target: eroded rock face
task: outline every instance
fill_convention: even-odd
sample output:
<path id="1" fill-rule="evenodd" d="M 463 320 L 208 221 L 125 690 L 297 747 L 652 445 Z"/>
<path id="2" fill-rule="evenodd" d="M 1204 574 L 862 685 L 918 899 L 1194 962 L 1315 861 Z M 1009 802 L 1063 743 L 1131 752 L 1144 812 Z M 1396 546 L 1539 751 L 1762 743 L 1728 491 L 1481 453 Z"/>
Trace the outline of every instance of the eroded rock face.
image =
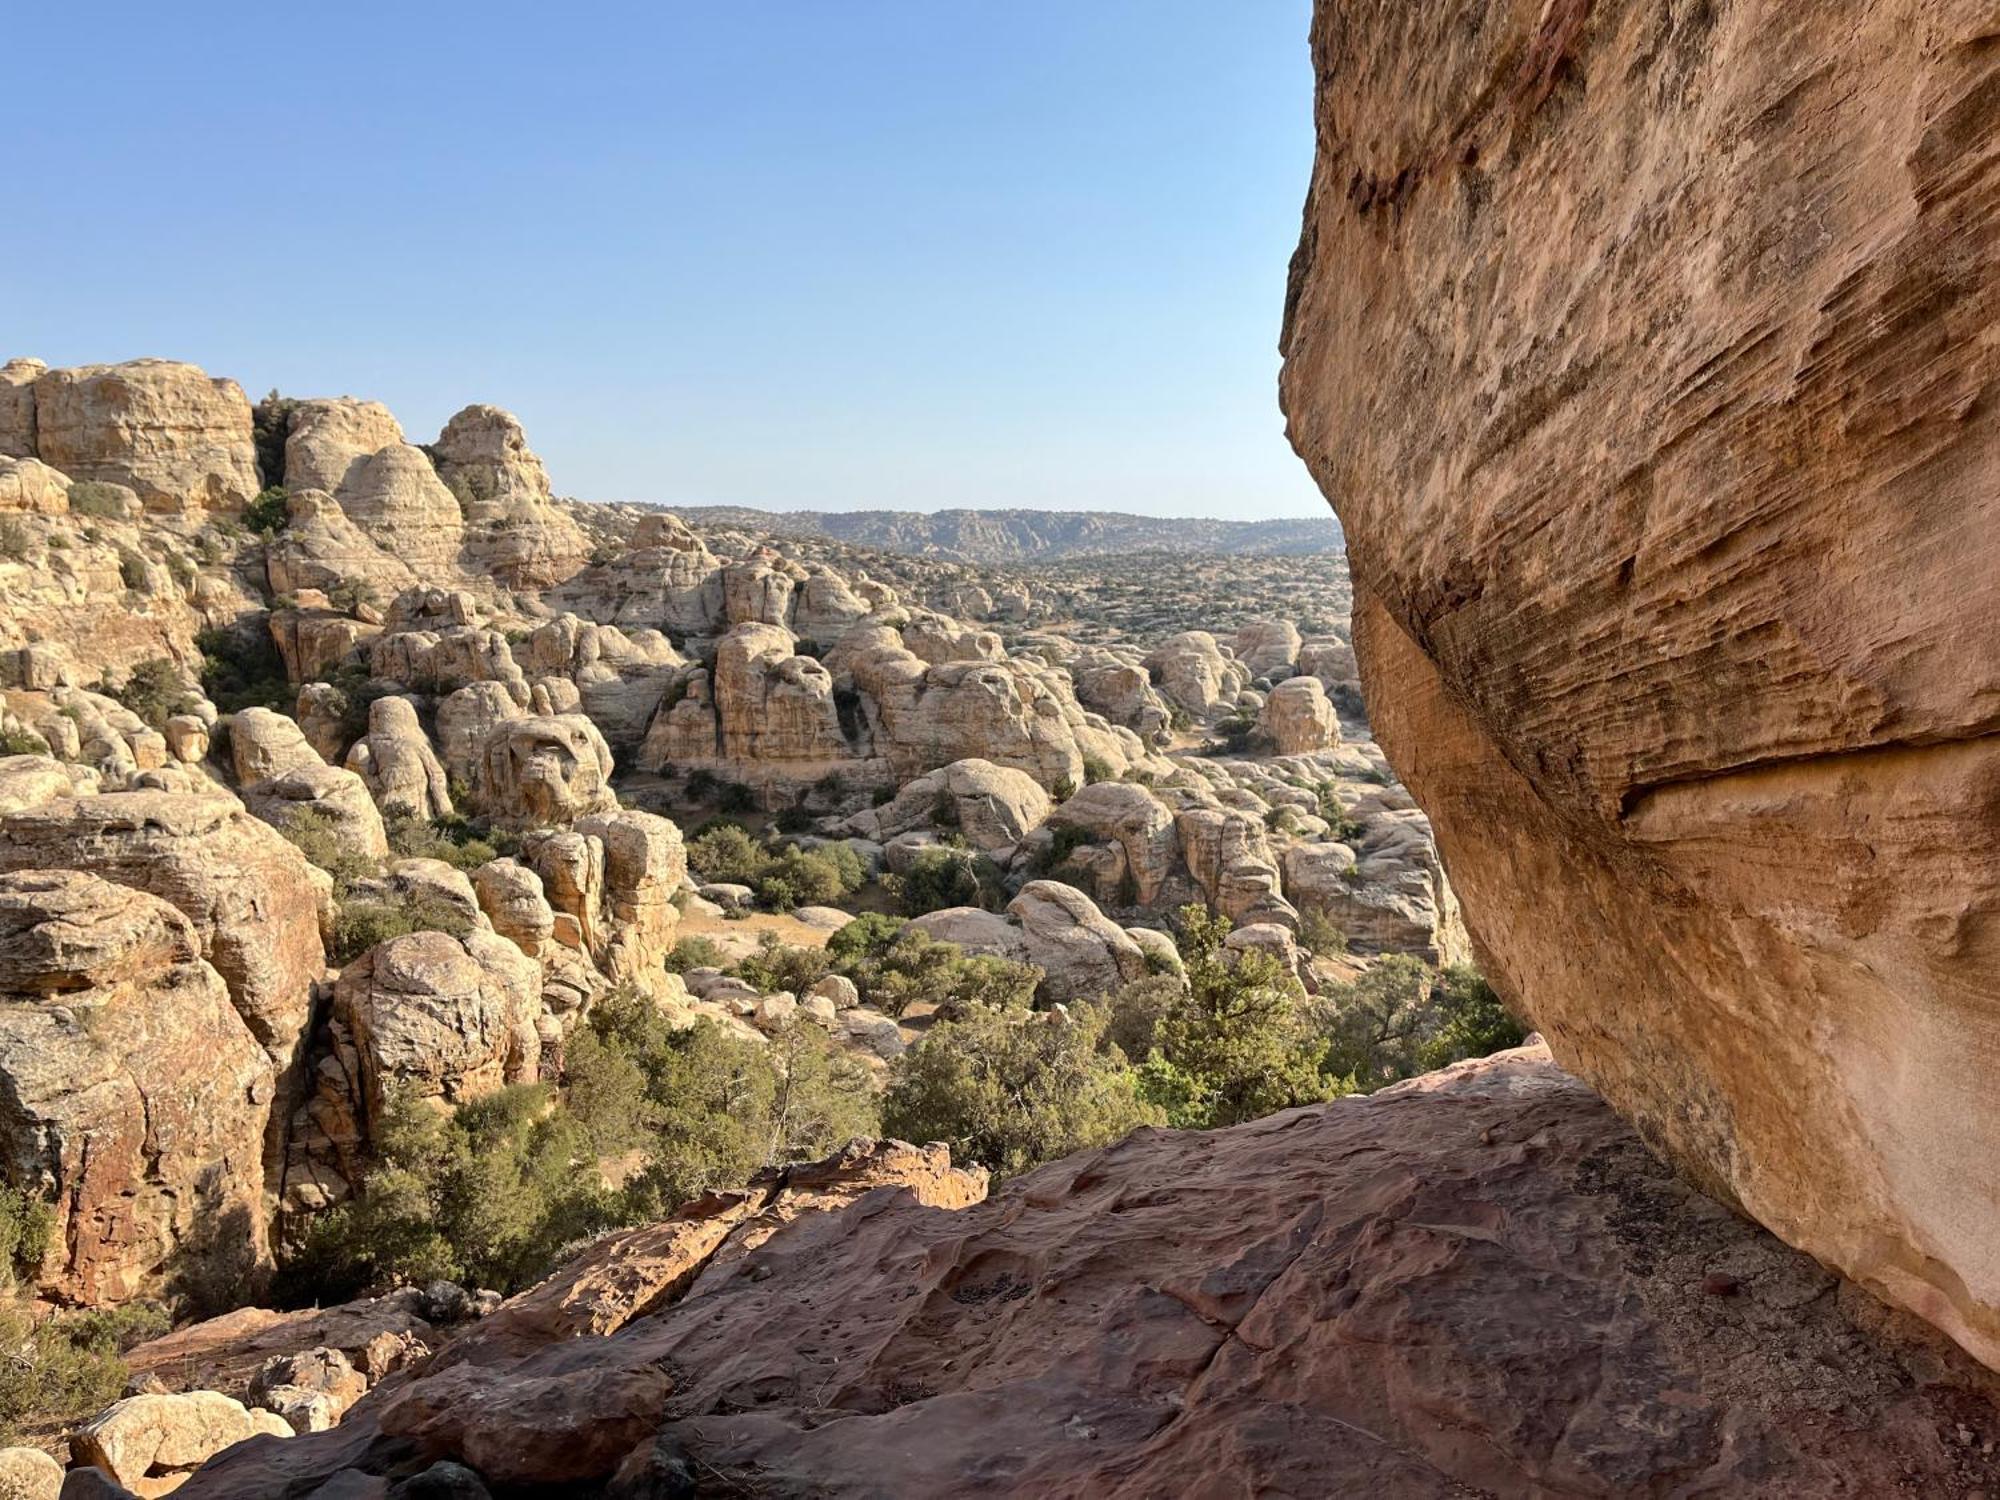
<path id="1" fill-rule="evenodd" d="M 1278 684 L 1267 697 L 1260 716 L 1260 727 L 1280 755 L 1308 754 L 1338 746 L 1340 740 L 1338 718 L 1322 683 L 1315 677 L 1303 675 Z"/>
<path id="2" fill-rule="evenodd" d="M 164 900 L 76 870 L 0 874 L 0 1165 L 7 1180 L 53 1202 L 56 1216 L 48 1250 L 29 1280 L 42 1295 L 90 1305 L 115 1303 L 152 1290 L 220 1302 L 270 1267 L 262 1195 L 263 1146 L 274 1091 L 273 1064 L 232 1006 L 222 978 L 201 957 L 193 924 Z"/>
<path id="3" fill-rule="evenodd" d="M 189 1482 L 187 1500 L 286 1493 L 334 1500 L 410 1459 L 404 1436 L 433 1434 L 424 1457 L 486 1455 L 489 1479 L 521 1483 L 538 1435 L 557 1463 L 626 1443 L 609 1494 L 641 1496 L 648 1467 L 680 1452 L 714 1488 L 837 1496 L 1151 1496 L 1235 1493 L 1216 1477 L 1252 1475 L 1273 1494 L 1367 1493 L 1397 1500 L 1480 1493 L 1655 1500 L 1695 1492 L 1759 1498 L 1992 1490 L 2000 1459 L 1981 1448 L 2000 1424 L 1980 1394 L 1992 1378 L 1921 1325 L 1846 1291 L 1815 1264 L 1681 1183 L 1586 1089 L 1532 1049 L 1467 1065 L 1383 1092 L 1207 1134 L 1149 1130 L 1006 1183 L 987 1201 L 944 1212 L 887 1182 L 828 1212 L 798 1214 L 762 1238 L 717 1224 L 742 1208 L 721 1196 L 670 1223 L 612 1237 L 481 1325 L 398 1393 L 396 1415 L 366 1401 L 337 1432 L 228 1454 Z M 607 1401 L 596 1416 L 583 1397 L 665 1369 L 676 1383 L 635 1437 L 632 1401 Z M 1711 1274 L 1733 1278 L 1735 1296 L 1704 1291 Z"/>
<path id="4" fill-rule="evenodd" d="M 142 359 L 120 364 L 60 369 L 41 374 L 34 382 L 35 456 L 73 479 L 123 484 L 134 491 L 149 511 L 175 512 L 191 509 L 239 509 L 260 491 L 249 401 L 234 380 L 210 378 L 194 365 L 159 359 Z"/>
<path id="5" fill-rule="evenodd" d="M 1318 7 L 1318 160 L 1290 297 L 1283 392 L 1294 442 L 1342 517 L 1355 582 L 1355 646 L 1378 736 L 1427 810 L 1492 977 L 1572 1065 L 1687 1170 L 1789 1239 L 2000 1363 L 2000 1202 L 1989 1167 L 2000 1141 L 1989 1067 L 2000 1046 L 2000 415 L 1992 403 L 2000 274 L 1990 223 L 2000 195 L 2000 65 L 1989 8 L 1970 3 L 1880 5 L 1861 12 L 1759 0 L 1695 11 L 1627 3 Z"/>
<path id="6" fill-rule="evenodd" d="M 485 810 L 496 819 L 524 827 L 562 826 L 591 813 L 616 809 L 616 799 L 608 782 L 614 764 L 608 747 L 591 721 L 580 714 L 530 715 L 500 721 L 488 733 L 477 771 L 476 789 Z"/>

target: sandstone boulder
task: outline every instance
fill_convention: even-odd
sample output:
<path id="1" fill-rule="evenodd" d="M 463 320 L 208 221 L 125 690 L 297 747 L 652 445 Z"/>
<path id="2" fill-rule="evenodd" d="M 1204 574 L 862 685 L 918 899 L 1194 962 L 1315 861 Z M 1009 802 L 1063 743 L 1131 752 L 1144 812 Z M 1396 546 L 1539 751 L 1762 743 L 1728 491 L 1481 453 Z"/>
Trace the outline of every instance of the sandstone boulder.
<path id="1" fill-rule="evenodd" d="M 54 1202 L 55 1224 L 48 1251 L 30 1279 L 45 1296 L 104 1305 L 157 1289 L 208 1303 L 236 1294 L 269 1267 L 262 1193 L 264 1140 L 273 1097 L 273 1064 L 232 1006 L 222 978 L 201 958 L 193 924 L 165 901 L 77 870 L 0 874 L 0 1095 L 0 1161 L 9 1179 Z"/>
<path id="2" fill-rule="evenodd" d="M 535 1023 L 540 1010 L 540 969 L 512 943 L 490 932 L 473 931 L 461 940 L 440 932 L 419 932 L 385 941 L 343 969 L 335 989 L 333 1013 L 358 1050 L 364 1110 L 370 1121 L 378 1120 L 392 1091 L 453 1102 L 479 1097 L 509 1084 L 536 1081 L 542 1047 Z"/>
<path id="3" fill-rule="evenodd" d="M 1055 880 L 1030 881 L 1008 905 L 1008 914 L 1019 923 L 1026 958 L 1045 972 L 1038 994 L 1048 1002 L 1097 999 L 1115 992 L 1127 981 L 1143 977 L 1149 971 L 1144 954 L 1123 928 L 1104 916 L 1091 899 L 1078 889 Z"/>
<path id="4" fill-rule="evenodd" d="M 870 837 L 886 840 L 917 829 L 956 830 L 971 846 L 985 852 L 1013 846 L 1049 818 L 1052 802 L 1045 790 L 1027 772 L 978 759 L 959 760 L 907 782 L 891 802 L 860 817 L 854 824 Z"/>
<path id="5" fill-rule="evenodd" d="M 385 695 L 369 705 L 368 732 L 347 751 L 346 766 L 363 780 L 383 815 L 410 817 L 425 822 L 454 813 L 446 770 L 425 735 L 414 704 L 407 698 Z"/>
<path id="6" fill-rule="evenodd" d="M 1252 620 L 1237 631 L 1233 641 L 1234 656 L 1241 662 L 1252 678 L 1275 678 L 1288 674 L 1297 662 L 1302 642 L 1297 626 L 1289 620 L 1267 619 Z"/>
<path id="7" fill-rule="evenodd" d="M 58 1500 L 64 1481 L 63 1469 L 53 1458 L 39 1449 L 30 1447 L 0 1448 L 0 1500 Z M 4 395 L 4 385 L 0 385 L 0 395 Z"/>
<path id="8" fill-rule="evenodd" d="M 229 722 L 229 749 L 238 784 L 247 785 L 268 780 L 293 770 L 325 765 L 296 721 L 269 708 L 249 707 L 231 715 Z"/>
<path id="9" fill-rule="evenodd" d="M 0 457 L 33 458 L 37 453 L 34 386 L 37 379 L 48 371 L 46 364 L 36 359 L 14 358 L 0 366 Z"/>
<path id="10" fill-rule="evenodd" d="M 1881 5 L 1860 14 L 1762 1 L 1684 16 L 1635 6 L 1318 8 L 1319 151 L 1289 302 L 1283 392 L 1292 440 L 1339 511 L 1353 566 L 1355 646 L 1378 738 L 1427 810 L 1493 980 L 1573 1066 L 1703 1185 L 2000 1365 L 2000 1197 L 1966 1191 L 2000 1144 L 1985 1060 L 2000 1043 L 2000 828 L 1994 706 L 2000 690 L 2000 413 L 1987 401 L 2000 267 L 1990 228 L 2000 91 L 1990 14 L 1977 4 Z"/>
<path id="11" fill-rule="evenodd" d="M 313 761 L 242 788 L 244 806 L 263 822 L 305 841 L 325 839 L 328 853 L 359 859 L 378 859 L 387 855 L 389 847 L 382 816 L 361 777 L 352 772 Z"/>
<path id="12" fill-rule="evenodd" d="M 1249 682 L 1250 673 L 1231 656 L 1225 656 L 1210 632 L 1190 631 L 1171 637 L 1146 658 L 1146 668 L 1163 697 L 1196 719 L 1206 718 L 1231 703 Z"/>
<path id="13" fill-rule="evenodd" d="M 260 491 L 250 404 L 235 381 L 210 378 L 192 364 L 144 358 L 126 363 L 53 370 L 39 376 L 34 384 L 35 456 L 72 479 L 122 484 L 136 492 L 149 512 L 238 510 Z"/>
<path id="14" fill-rule="evenodd" d="M 1260 715 L 1259 728 L 1280 755 L 1311 754 L 1340 745 L 1339 719 L 1321 681 L 1313 676 L 1298 676 L 1278 684 L 1267 697 Z"/>
<path id="15" fill-rule="evenodd" d="M 614 810 L 617 804 L 609 783 L 613 762 L 610 750 L 591 721 L 579 714 L 524 716 L 500 721 L 488 732 L 473 787 L 483 810 L 497 821 L 519 827 L 548 827 L 568 824 L 593 813 Z"/>
<path id="16" fill-rule="evenodd" d="M 541 589 L 564 580 L 581 568 L 589 555 L 588 541 L 573 520 L 553 504 L 547 471 L 527 443 L 521 424 L 512 414 L 487 404 L 466 407 L 450 419 L 432 448 L 438 475 L 463 508 L 465 568 L 476 577 L 493 577 L 510 589 Z"/>
<path id="17" fill-rule="evenodd" d="M 190 1470 L 224 1449 L 259 1434 L 290 1438 L 292 1429 L 273 1413 L 248 1409 L 236 1401 L 211 1390 L 182 1393 L 128 1396 L 95 1417 L 70 1438 L 73 1462 L 101 1469 L 127 1488 L 142 1483 L 150 1477 Z"/>

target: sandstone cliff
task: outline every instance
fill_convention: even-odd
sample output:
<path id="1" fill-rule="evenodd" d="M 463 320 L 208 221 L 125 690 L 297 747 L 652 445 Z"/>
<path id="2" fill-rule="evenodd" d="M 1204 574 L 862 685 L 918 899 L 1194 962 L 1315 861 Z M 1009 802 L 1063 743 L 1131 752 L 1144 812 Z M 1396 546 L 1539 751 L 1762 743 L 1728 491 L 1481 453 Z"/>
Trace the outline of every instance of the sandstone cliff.
<path id="1" fill-rule="evenodd" d="M 1313 30 L 1319 150 L 1288 305 L 1283 396 L 1295 444 L 1342 517 L 1355 577 L 1355 643 L 1380 737 L 1428 812 L 1490 969 L 1555 1050 L 1697 1179 L 1808 1251 L 1944 1327 L 1989 1363 L 2000 1363 L 2000 1122 L 1989 1087 L 2000 1044 L 2000 440 L 2000 255 L 2000 53 L 1991 6 L 1964 0 L 1649 5 L 1616 0 L 1357 6 L 1322 1 Z"/>

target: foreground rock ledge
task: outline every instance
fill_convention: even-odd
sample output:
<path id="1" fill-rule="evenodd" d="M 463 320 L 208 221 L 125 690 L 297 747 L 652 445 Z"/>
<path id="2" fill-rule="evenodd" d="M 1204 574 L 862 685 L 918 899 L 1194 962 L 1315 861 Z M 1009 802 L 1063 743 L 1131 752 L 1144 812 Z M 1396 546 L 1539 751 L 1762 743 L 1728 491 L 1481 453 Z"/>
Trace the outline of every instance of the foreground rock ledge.
<path id="1" fill-rule="evenodd" d="M 1321 0 L 1314 29 L 1319 150 L 1290 297 L 1282 394 L 1296 445 L 1341 516 L 1353 565 L 1356 646 L 1377 737 L 1427 812 L 1489 973 L 1573 1067 L 1688 1171 L 1796 1244 L 1933 1321 L 2000 1367 L 2000 1122 L 1991 1085 L 2000 1048 L 2000 468 L 2000 52 L 1991 4 L 1973 0 L 1741 0 L 1728 4 L 1512 0 L 1360 5 Z"/>
<path id="2" fill-rule="evenodd" d="M 768 1239 L 702 1229 L 703 1219 L 755 1224 L 740 1196 L 714 1199 L 678 1227 L 632 1233 L 633 1277 L 598 1250 L 492 1319 L 411 1382 L 384 1384 L 330 1434 L 247 1444 L 215 1460 L 179 1493 L 187 1499 L 368 1496 L 444 1457 L 504 1466 L 517 1486 L 540 1478 L 573 1495 L 667 1495 L 677 1466 L 698 1475 L 698 1494 L 776 1496 L 1216 1496 L 1279 1495 L 1959 1496 L 2000 1485 L 1994 1377 L 1931 1329 L 1868 1298 L 1674 1178 L 1593 1094 L 1532 1047 L 1382 1092 L 1210 1134 L 1151 1131 L 1040 1170 L 957 1212 L 925 1206 L 894 1180 L 827 1212 L 763 1213 Z M 908 1178 L 943 1203 L 968 1196 L 935 1172 Z M 697 1271 L 673 1246 L 730 1245 Z M 610 1318 L 584 1304 L 601 1287 Z"/>

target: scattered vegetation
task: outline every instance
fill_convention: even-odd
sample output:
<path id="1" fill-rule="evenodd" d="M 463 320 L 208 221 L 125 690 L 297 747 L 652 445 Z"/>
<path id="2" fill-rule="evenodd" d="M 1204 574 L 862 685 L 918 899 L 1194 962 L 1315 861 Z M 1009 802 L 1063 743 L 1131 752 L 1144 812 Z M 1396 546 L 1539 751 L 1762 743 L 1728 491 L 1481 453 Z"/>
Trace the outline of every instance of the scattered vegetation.
<path id="1" fill-rule="evenodd" d="M 74 481 L 68 492 L 68 503 L 71 514 L 105 520 L 122 520 L 126 518 L 128 500 L 126 491 L 120 486 L 94 481 Z"/>
<path id="2" fill-rule="evenodd" d="M 195 639 L 201 658 L 199 677 L 203 691 L 224 714 L 255 706 L 268 707 L 289 713 L 295 705 L 296 692 L 290 685 L 280 653 L 261 622 L 244 627 L 202 630 Z"/>
<path id="3" fill-rule="evenodd" d="M 36 1324 L 23 1303 L 0 1304 L 0 1445 L 25 1441 L 37 1429 L 70 1427 L 120 1397 L 129 1373 L 122 1355 L 135 1345 L 165 1332 L 170 1324 L 163 1310 L 140 1302 L 103 1310 L 60 1312 Z"/>
<path id="4" fill-rule="evenodd" d="M 1000 870 L 984 854 L 946 844 L 921 850 L 904 874 L 884 877 L 884 885 L 907 916 L 918 916 L 951 907 L 974 906 L 996 911 L 1004 904 L 1005 890 Z"/>
<path id="5" fill-rule="evenodd" d="M 761 905 L 774 910 L 787 910 L 805 904 L 831 904 L 853 895 L 867 880 L 866 870 L 858 854 L 845 844 L 831 843 L 809 848 L 782 841 L 759 840 L 738 824 L 718 821 L 706 827 L 687 843 L 689 866 L 704 883 L 738 884 L 751 887 Z"/>
<path id="6" fill-rule="evenodd" d="M 264 489 L 246 505 L 242 514 L 242 523 L 250 531 L 266 537 L 275 535 L 287 528 L 289 517 L 289 493 L 282 484 L 274 484 Z"/>
<path id="7" fill-rule="evenodd" d="M 114 698 L 155 730 L 163 729 L 167 720 L 175 715 L 192 711 L 200 701 L 188 688 L 180 668 L 169 659 L 161 657 L 144 660 L 132 667 L 121 684 L 114 687 L 107 682 L 99 684 L 99 690 Z"/>
<path id="8" fill-rule="evenodd" d="M 373 1286 L 440 1276 L 509 1292 L 533 1282 L 576 1240 L 607 1228 L 657 1219 L 710 1187 L 741 1183 L 764 1166 L 823 1155 L 843 1140 L 876 1130 L 874 1099 L 864 1072 L 812 1027 L 796 1027 L 766 1046 L 733 1037 L 704 1021 L 677 1031 L 644 996 L 623 990 L 600 1003 L 567 1046 L 564 1084 L 516 1086 L 444 1114 L 407 1096 L 393 1099 L 380 1126 L 381 1160 L 354 1200 L 317 1219 L 281 1277 L 287 1303 L 345 1298 Z"/>
<path id="9" fill-rule="evenodd" d="M 1137 1078 L 1121 1052 L 1104 1042 L 1110 1014 L 1102 1007 L 1085 1004 L 1027 1017 L 982 1003 L 933 1028 L 922 1042 L 896 1061 L 882 1105 L 883 1131 L 902 1139 L 947 1141 L 957 1162 L 979 1162 L 999 1176 L 1011 1176 L 1073 1152 L 1113 1142 L 1140 1125 L 1162 1123 L 1164 1114 L 1140 1096 Z"/>

